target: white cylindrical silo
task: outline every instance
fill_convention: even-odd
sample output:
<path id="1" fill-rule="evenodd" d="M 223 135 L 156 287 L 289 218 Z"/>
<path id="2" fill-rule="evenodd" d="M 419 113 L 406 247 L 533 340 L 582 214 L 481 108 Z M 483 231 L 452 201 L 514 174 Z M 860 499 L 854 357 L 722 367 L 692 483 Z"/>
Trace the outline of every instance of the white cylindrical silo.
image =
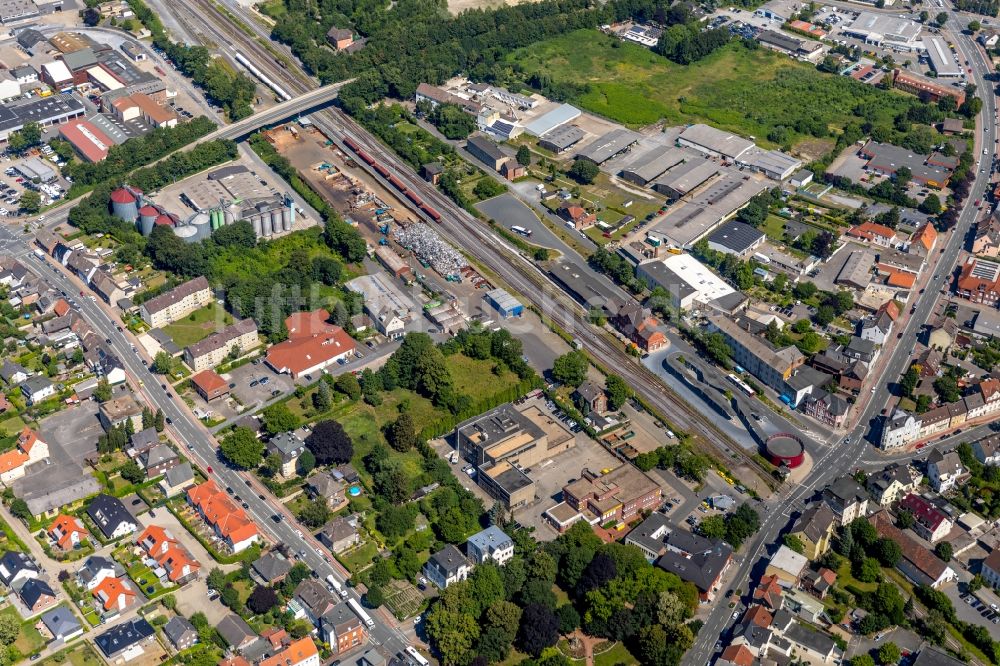
<path id="1" fill-rule="evenodd" d="M 192 243 L 197 241 L 198 229 L 192 225 L 184 225 L 186 226 L 175 227 L 174 232 L 177 236 L 186 242 Z"/>
<path id="2" fill-rule="evenodd" d="M 285 232 L 290 231 L 292 226 L 291 217 L 291 211 L 286 207 L 282 209 L 281 214 L 282 227 Z"/>
<path id="3" fill-rule="evenodd" d="M 273 234 L 278 234 L 282 232 L 281 219 L 280 209 L 276 209 L 269 212 L 271 228 Z"/>
<path id="4" fill-rule="evenodd" d="M 210 237 L 211 233 L 211 218 L 209 213 L 205 211 L 193 214 L 187 221 L 188 226 L 194 227 L 196 236 L 194 240 L 201 240 Z"/>
<path id="5" fill-rule="evenodd" d="M 253 226 L 256 237 L 259 238 L 263 235 L 263 230 L 261 222 L 261 219 L 259 215 L 253 215 L 246 218 L 250 220 Z"/>

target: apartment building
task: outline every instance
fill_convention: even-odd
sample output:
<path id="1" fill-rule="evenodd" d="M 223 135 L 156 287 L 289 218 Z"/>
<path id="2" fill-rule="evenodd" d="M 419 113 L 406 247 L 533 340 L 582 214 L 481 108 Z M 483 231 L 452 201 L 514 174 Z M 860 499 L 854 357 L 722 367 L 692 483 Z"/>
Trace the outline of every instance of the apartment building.
<path id="1" fill-rule="evenodd" d="M 158 328 L 177 320 L 210 303 L 212 299 L 212 294 L 206 277 L 199 276 L 174 288 L 167 292 L 151 299 L 140 306 L 140 312 L 143 319 L 149 327 Z"/>
<path id="2" fill-rule="evenodd" d="M 713 315 L 708 318 L 712 330 L 723 334 L 733 353 L 733 361 L 744 368 L 755 377 L 777 391 L 784 392 L 787 387 L 787 380 L 791 378 L 795 370 L 805 363 L 805 356 L 793 345 L 777 350 L 763 338 L 756 335 L 732 319 L 721 315 Z"/>
<path id="3" fill-rule="evenodd" d="M 223 362 L 234 348 L 242 355 L 260 344 L 257 327 L 253 319 L 247 318 L 236 322 L 194 344 L 184 349 L 184 362 L 196 373 L 216 366 Z"/>

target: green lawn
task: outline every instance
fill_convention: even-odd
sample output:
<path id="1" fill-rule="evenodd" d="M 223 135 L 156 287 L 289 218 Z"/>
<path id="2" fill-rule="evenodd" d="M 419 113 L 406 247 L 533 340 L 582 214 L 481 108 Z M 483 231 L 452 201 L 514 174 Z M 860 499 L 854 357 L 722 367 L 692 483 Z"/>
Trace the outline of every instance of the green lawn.
<path id="1" fill-rule="evenodd" d="M 17 611 L 12 605 L 9 605 L 0 612 L 0 614 L 9 615 L 17 620 L 21 625 L 20 632 L 14 644 L 14 646 L 21 655 L 27 656 L 39 650 L 45 645 L 46 641 L 34 626 L 36 620 L 30 620 L 22 622 L 21 618 Z"/>
<path id="2" fill-rule="evenodd" d="M 87 642 L 79 642 L 73 647 L 65 649 L 49 657 L 43 661 L 39 662 L 39 666 L 80 666 L 102 666 L 103 663 L 94 650 Z"/>
<path id="3" fill-rule="evenodd" d="M 19 415 L 15 414 L 0 422 L 0 436 L 10 436 L 18 433 L 27 425 Z"/>
<path id="4" fill-rule="evenodd" d="M 595 655 L 593 660 L 594 666 L 615 666 L 619 664 L 639 664 L 638 660 L 634 658 L 626 648 L 623 643 L 619 642 L 612 648 L 600 654 Z"/>
<path id="5" fill-rule="evenodd" d="M 745 135 L 754 135 L 762 144 L 774 126 L 794 127 L 798 121 L 819 122 L 830 127 L 840 127 L 853 118 L 852 110 L 859 104 L 876 102 L 879 108 L 874 112 L 880 124 L 890 122 L 894 115 L 909 107 L 916 99 L 866 85 L 849 78 L 819 73 L 814 67 L 762 48 L 750 52 L 736 42 L 689 66 L 680 66 L 638 45 L 625 43 L 594 30 L 579 30 L 519 49 L 508 56 L 508 62 L 517 63 L 526 78 L 536 73 L 547 74 L 554 82 L 581 85 L 581 91 L 572 101 L 591 111 L 631 126 L 644 126 L 664 119 L 669 124 L 704 122 Z M 805 138 L 791 130 L 790 138 Z"/>
<path id="6" fill-rule="evenodd" d="M 233 317 L 214 301 L 206 306 L 186 316 L 179 320 L 164 327 L 164 331 L 168 334 L 178 347 L 183 348 L 200 341 L 212 333 L 233 322 Z"/>
<path id="7" fill-rule="evenodd" d="M 372 558 L 376 556 L 378 551 L 377 547 L 373 541 L 369 541 L 364 543 L 359 547 L 346 553 L 338 555 L 337 558 L 351 573 L 355 573 L 371 564 Z"/>

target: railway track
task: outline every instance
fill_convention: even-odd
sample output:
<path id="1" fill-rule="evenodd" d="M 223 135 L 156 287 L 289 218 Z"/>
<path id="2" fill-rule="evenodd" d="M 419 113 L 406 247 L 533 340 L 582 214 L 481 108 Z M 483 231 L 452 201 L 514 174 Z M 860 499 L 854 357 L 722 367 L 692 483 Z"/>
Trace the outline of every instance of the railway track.
<path id="1" fill-rule="evenodd" d="M 724 433 L 705 415 L 693 408 L 662 383 L 660 378 L 624 351 L 621 344 L 607 332 L 587 322 L 584 309 L 555 285 L 538 267 L 439 191 L 424 181 L 354 120 L 335 108 L 309 114 L 313 123 L 346 153 L 354 152 L 343 142 L 349 138 L 382 164 L 390 166 L 404 186 L 417 193 L 445 216 L 437 227 L 446 239 L 497 274 L 545 316 L 581 341 L 588 352 L 604 367 L 626 373 L 636 394 L 679 427 L 696 437 L 696 445 L 727 461 L 737 460 L 757 473 L 769 486 L 772 482 L 770 471 Z M 318 83 L 303 72 L 286 69 L 261 45 L 231 24 L 231 19 L 220 12 L 212 0 L 190 0 L 203 12 L 198 18 L 222 43 L 238 49 L 272 80 L 280 83 L 293 96 L 314 88 Z M 391 190 L 400 188 L 365 163 L 366 170 Z M 417 210 L 426 220 L 432 219 L 423 211 Z"/>

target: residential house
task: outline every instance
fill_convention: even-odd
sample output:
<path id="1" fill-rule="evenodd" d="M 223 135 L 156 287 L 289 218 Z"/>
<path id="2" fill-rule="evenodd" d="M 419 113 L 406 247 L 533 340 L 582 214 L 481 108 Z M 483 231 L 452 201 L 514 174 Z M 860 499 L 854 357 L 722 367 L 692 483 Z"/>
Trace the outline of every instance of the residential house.
<path id="1" fill-rule="evenodd" d="M 514 555 L 514 541 L 495 525 L 491 526 L 477 533 L 468 539 L 466 547 L 469 558 L 476 564 L 482 564 L 487 561 L 491 561 L 499 565 L 505 565 Z"/>
<path id="2" fill-rule="evenodd" d="M 868 495 L 864 490 L 853 478 L 845 476 L 838 479 L 822 490 L 822 498 L 830 507 L 840 520 L 841 524 L 847 524 L 859 517 L 864 517 L 867 513 L 869 500 Z"/>
<path id="3" fill-rule="evenodd" d="M 808 563 L 806 556 L 794 551 L 786 545 L 782 545 L 771 558 L 765 570 L 765 576 L 776 576 L 778 584 L 786 588 L 793 588 L 799 585 L 802 574 Z"/>
<path id="4" fill-rule="evenodd" d="M 87 514 L 99 529 L 107 540 L 115 540 L 137 531 L 138 527 L 137 521 L 127 509 L 122 501 L 115 497 L 102 493 L 95 497 L 87 507 Z"/>
<path id="5" fill-rule="evenodd" d="M 810 560 L 817 559 L 829 550 L 834 532 L 838 522 L 837 517 L 827 503 L 819 502 L 806 509 L 795 522 L 789 535 L 796 536 L 805 548 L 804 555 Z"/>
<path id="6" fill-rule="evenodd" d="M 1000 588 L 1000 548 L 994 548 L 982 562 L 980 574 L 987 583 L 994 588 Z"/>
<path id="7" fill-rule="evenodd" d="M 703 539 L 698 543 L 703 543 L 696 552 L 683 552 L 668 545 L 667 551 L 656 560 L 655 565 L 670 573 L 674 573 L 684 581 L 692 583 L 698 589 L 700 600 L 704 603 L 711 602 L 720 590 L 722 578 L 732 561 L 732 549 L 723 542 Z M 675 530 L 670 536 L 682 536 L 684 530 Z"/>
<path id="8" fill-rule="evenodd" d="M 973 451 L 978 461 L 985 465 L 991 466 L 1000 465 L 1000 435 L 994 434 L 978 440 L 972 444 Z"/>
<path id="9" fill-rule="evenodd" d="M 193 375 L 191 379 L 192 385 L 201 397 L 207 402 L 229 394 L 230 390 L 229 385 L 220 375 L 210 368 Z"/>
<path id="10" fill-rule="evenodd" d="M 0 581 L 13 590 L 17 590 L 28 580 L 36 578 L 41 574 L 40 570 L 33 560 L 27 555 L 14 551 L 6 551 L 0 558 Z"/>
<path id="11" fill-rule="evenodd" d="M 292 563 L 278 551 L 272 551 L 263 555 L 253 562 L 251 566 L 251 572 L 255 578 L 262 582 L 263 584 L 270 585 L 281 581 L 292 568 Z"/>
<path id="12" fill-rule="evenodd" d="M 182 585 L 197 577 L 200 566 L 188 550 L 181 545 L 169 530 L 156 525 L 148 525 L 135 541 L 166 573 L 166 578 L 174 584 Z"/>
<path id="13" fill-rule="evenodd" d="M 121 613 L 134 605 L 138 598 L 131 582 L 126 577 L 105 577 L 92 589 L 92 594 L 100 604 L 103 612 L 109 614 Z"/>
<path id="14" fill-rule="evenodd" d="M 910 240 L 908 251 L 924 257 L 930 256 L 937 239 L 937 233 L 933 225 L 929 222 L 926 222 L 915 231 Z"/>
<path id="15" fill-rule="evenodd" d="M 295 591 L 294 599 L 301 611 L 300 617 L 303 616 L 318 627 L 321 617 L 333 609 L 338 601 L 329 591 L 325 585 L 312 578 L 307 578 L 299 583 Z"/>
<path id="16" fill-rule="evenodd" d="M 932 349 L 936 349 L 944 352 L 950 349 L 954 343 L 959 329 L 958 323 L 953 319 L 949 317 L 942 317 L 930 326 L 927 335 L 927 345 Z"/>
<path id="17" fill-rule="evenodd" d="M 320 623 L 320 635 L 323 641 L 327 642 L 335 654 L 344 654 L 365 643 L 367 639 L 367 631 L 365 625 L 351 609 L 345 601 L 339 604 L 322 616 Z"/>
<path id="18" fill-rule="evenodd" d="M 825 610 L 823 603 L 814 596 L 802 589 L 795 588 L 787 591 L 784 597 L 784 612 L 790 613 L 812 624 L 817 625 L 822 623 L 821 617 Z M 813 581 L 812 571 L 808 571 L 802 575 L 804 587 L 807 579 Z M 776 616 L 779 627 L 785 613 Z M 820 579 L 822 585 L 826 585 L 826 582 Z M 836 577 L 829 569 L 825 570 L 831 574 Z"/>
<path id="19" fill-rule="evenodd" d="M 760 582 L 753 592 L 753 602 L 761 604 L 773 612 L 781 609 L 783 604 L 783 595 L 784 589 L 780 583 L 779 577 L 775 574 L 770 574 L 762 577 Z"/>
<path id="20" fill-rule="evenodd" d="M 127 653 L 133 658 L 137 657 L 143 653 L 142 644 L 155 640 L 155 630 L 145 619 L 137 618 L 119 624 L 100 635 L 96 637 L 95 642 L 109 663 L 116 663 L 117 659 Z"/>
<path id="21" fill-rule="evenodd" d="M 962 464 L 957 451 L 950 451 L 942 454 L 938 449 L 934 449 L 927 458 L 927 475 L 934 490 L 939 493 L 945 493 L 953 489 L 959 480 L 967 476 L 967 472 Z"/>
<path id="22" fill-rule="evenodd" d="M 85 563 L 77 573 L 77 580 L 86 590 L 92 591 L 106 578 L 120 575 L 124 575 L 124 571 L 120 571 L 120 566 L 113 561 L 102 556 L 94 555 L 85 561 Z"/>
<path id="23" fill-rule="evenodd" d="M 922 477 L 914 468 L 907 464 L 892 463 L 884 469 L 869 476 L 867 482 L 867 488 L 874 502 L 880 506 L 887 507 L 893 504 L 906 495 L 916 490 L 920 483 Z"/>
<path id="24" fill-rule="evenodd" d="M 169 620 L 163 627 L 163 632 L 175 650 L 180 651 L 191 647 L 198 642 L 198 633 L 192 623 L 183 616 L 177 615 Z"/>
<path id="25" fill-rule="evenodd" d="M 812 594 L 823 600 L 837 581 L 837 574 L 833 571 L 822 566 L 819 570 L 809 570 L 803 576 L 803 587 Z"/>
<path id="26" fill-rule="evenodd" d="M 596 214 L 590 213 L 584 208 L 578 205 L 562 204 L 556 213 L 565 221 L 567 225 L 578 231 L 582 231 L 593 226 L 597 223 L 598 219 Z"/>
<path id="27" fill-rule="evenodd" d="M 125 295 L 124 291 L 120 288 L 113 278 L 110 273 L 103 269 L 98 269 L 94 274 L 91 281 L 91 289 L 108 304 L 113 305 Z"/>
<path id="28" fill-rule="evenodd" d="M 883 310 L 861 320 L 859 327 L 859 334 L 861 338 L 882 346 L 889 337 L 891 333 L 893 324 L 893 319 L 887 311 Z"/>
<path id="29" fill-rule="evenodd" d="M 997 257 L 1000 253 L 1000 217 L 994 214 L 986 217 L 979 221 L 976 227 L 976 233 L 971 250 L 971 254 L 992 257 Z"/>
<path id="30" fill-rule="evenodd" d="M 610 305 L 612 309 L 611 324 L 635 345 L 646 352 L 656 351 L 664 347 L 667 343 L 666 335 L 658 329 L 659 323 L 652 314 L 651 310 L 642 306 L 635 301 L 619 302 L 612 301 Z"/>
<path id="31" fill-rule="evenodd" d="M 867 242 L 879 246 L 888 248 L 901 246 L 904 242 L 897 235 L 895 231 L 889 227 L 868 221 L 850 228 L 845 235 L 851 238 Z"/>
<path id="32" fill-rule="evenodd" d="M 315 498 L 323 498 L 331 508 L 337 507 L 344 502 L 346 486 L 343 482 L 335 478 L 329 473 L 317 473 L 310 476 L 306 483 L 306 490 Z"/>
<path id="33" fill-rule="evenodd" d="M 37 614 L 56 604 L 58 600 L 55 592 L 47 582 L 39 578 L 36 578 L 27 580 L 17 593 L 24 607 L 28 612 L 32 616 Z"/>
<path id="34" fill-rule="evenodd" d="M 166 497 L 170 498 L 184 491 L 188 488 L 194 485 L 194 476 L 192 467 L 190 462 L 184 462 L 167 470 L 158 485 Z"/>
<path id="35" fill-rule="evenodd" d="M 8 386 L 12 386 L 20 384 L 26 380 L 32 373 L 22 366 L 8 359 L 4 359 L 2 365 L 0 365 L 0 376 Z"/>
<path id="36" fill-rule="evenodd" d="M 716 661 L 716 666 L 753 666 L 757 656 L 744 644 L 731 644 L 724 649 Z"/>
<path id="37" fill-rule="evenodd" d="M 223 362 L 234 350 L 240 355 L 260 345 L 256 323 L 252 318 L 245 318 L 230 325 L 185 348 L 184 353 L 184 362 L 196 373 L 210 369 Z"/>
<path id="38" fill-rule="evenodd" d="M 360 542 L 360 537 L 357 530 L 357 519 L 340 515 L 328 522 L 317 535 L 317 539 L 334 553 L 342 553 Z"/>
<path id="39" fill-rule="evenodd" d="M 572 397 L 577 405 L 582 406 L 582 412 L 585 416 L 591 413 L 602 414 L 606 412 L 608 408 L 607 401 L 607 396 L 603 388 L 589 380 L 585 380 L 574 392 Z"/>
<path id="40" fill-rule="evenodd" d="M 896 542 L 901 547 L 902 557 L 895 567 L 916 585 L 928 585 L 936 589 L 948 582 L 955 580 L 957 575 L 951 568 L 926 547 L 894 526 L 892 518 L 887 511 L 882 510 L 867 518 L 874 525 L 880 538 L 888 538 Z"/>
<path id="41" fill-rule="evenodd" d="M 67 514 L 60 514 L 50 526 L 47 531 L 49 538 L 59 549 L 65 552 L 80 546 L 87 538 L 89 534 L 82 522 L 78 517 Z"/>
<path id="42" fill-rule="evenodd" d="M 454 545 L 449 544 L 430 557 L 424 567 L 423 572 L 426 577 L 439 588 L 443 590 L 450 584 L 466 579 L 473 569 L 473 565 L 469 561 Z"/>
<path id="43" fill-rule="evenodd" d="M 805 356 L 793 345 L 778 349 L 773 346 L 764 338 L 751 331 L 751 325 L 746 321 L 737 321 L 722 315 L 713 315 L 708 317 L 710 330 L 722 334 L 733 353 L 733 361 L 768 386 L 781 393 L 785 392 L 789 387 L 787 383 L 797 369 L 805 364 Z"/>
<path id="44" fill-rule="evenodd" d="M 19 433 L 15 442 L 14 448 L 0 454 L 0 483 L 8 487 L 16 480 L 24 476 L 28 467 L 49 458 L 49 449 L 47 443 L 40 438 L 37 432 L 26 426 Z"/>
<path id="45" fill-rule="evenodd" d="M 250 546 L 260 538 L 258 529 L 254 523 L 239 506 L 234 503 L 225 492 L 219 490 L 214 481 L 210 479 L 201 484 L 190 488 L 186 492 L 188 501 L 198 512 L 201 517 L 215 532 L 232 552 L 238 553 Z"/>
<path id="46" fill-rule="evenodd" d="M 803 412 L 823 423 L 839 429 L 845 422 L 850 408 L 849 402 L 837 394 L 821 389 L 814 389 L 803 401 Z"/>
<path id="47" fill-rule="evenodd" d="M 932 503 L 920 496 L 911 493 L 901 500 L 899 506 L 900 510 L 907 510 L 914 516 L 913 530 L 924 539 L 932 543 L 940 540 L 948 535 L 954 524 L 947 514 Z"/>
<path id="48" fill-rule="evenodd" d="M 158 444 L 139 456 L 138 460 L 141 466 L 145 469 L 147 478 L 152 479 L 159 476 L 180 463 L 180 457 L 174 449 L 166 444 Z"/>
<path id="49" fill-rule="evenodd" d="M 19 386 L 21 392 L 29 405 L 33 406 L 56 394 L 56 387 L 50 380 L 42 376 L 33 376 L 23 381 Z"/>
<path id="50" fill-rule="evenodd" d="M 885 450 L 890 450 L 904 446 L 914 441 L 920 437 L 922 421 L 913 415 L 897 408 L 891 415 L 886 415 L 882 420 L 882 430 L 880 440 L 880 447 Z"/>
<path id="51" fill-rule="evenodd" d="M 159 435 L 154 427 L 150 427 L 136 432 L 130 437 L 130 446 L 128 452 L 130 456 L 135 457 L 145 453 L 155 446 L 160 443 Z"/>
<path id="52" fill-rule="evenodd" d="M 309 635 L 288 644 L 284 649 L 260 661 L 258 666 L 320 666 L 321 661 L 318 650 L 313 640 Z"/>
<path id="53" fill-rule="evenodd" d="M 130 394 L 126 394 L 100 404 L 99 411 L 99 418 L 105 430 L 110 430 L 119 426 L 124 426 L 126 421 L 131 421 L 134 433 L 143 430 L 142 417 L 142 409 Z"/>
<path id="54" fill-rule="evenodd" d="M 296 465 L 299 458 L 305 450 L 305 443 L 295 432 L 283 432 L 275 435 L 266 443 L 266 450 L 268 455 L 277 455 L 281 460 L 280 475 L 286 478 L 292 478 L 296 473 Z"/>
<path id="55" fill-rule="evenodd" d="M 61 641 L 65 643 L 83 634 L 84 630 L 80 622 L 72 611 L 68 607 L 59 606 L 44 613 L 40 618 L 42 623 L 53 638 L 54 641 Z"/>
<path id="56" fill-rule="evenodd" d="M 247 648 L 257 640 L 258 636 L 240 616 L 230 613 L 223 618 L 218 624 L 216 628 L 219 634 L 228 645 L 234 650 L 238 652 Z"/>

